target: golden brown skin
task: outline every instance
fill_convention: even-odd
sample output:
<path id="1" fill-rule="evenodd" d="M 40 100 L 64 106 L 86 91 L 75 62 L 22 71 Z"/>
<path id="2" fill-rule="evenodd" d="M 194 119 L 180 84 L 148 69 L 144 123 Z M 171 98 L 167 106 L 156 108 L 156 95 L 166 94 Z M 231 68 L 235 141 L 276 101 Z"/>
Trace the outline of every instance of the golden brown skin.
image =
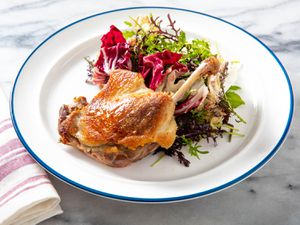
<path id="1" fill-rule="evenodd" d="M 110 80 L 88 105 L 84 97 L 75 98 L 75 105 L 71 106 L 64 106 L 61 108 L 58 128 L 62 143 L 74 146 L 101 162 L 114 167 L 123 167 L 146 156 L 155 150 L 158 145 L 168 149 L 173 143 L 175 139 L 177 126 L 174 117 L 175 104 L 169 94 L 160 92 L 155 92 L 145 87 L 144 80 L 140 74 L 124 70 L 115 70 L 110 75 Z"/>

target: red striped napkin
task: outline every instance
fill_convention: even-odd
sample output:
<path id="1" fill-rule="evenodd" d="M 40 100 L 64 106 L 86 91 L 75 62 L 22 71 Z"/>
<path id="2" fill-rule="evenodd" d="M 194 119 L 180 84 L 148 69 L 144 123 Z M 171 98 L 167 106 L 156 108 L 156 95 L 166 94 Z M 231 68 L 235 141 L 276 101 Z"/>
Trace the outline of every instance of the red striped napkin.
<path id="1" fill-rule="evenodd" d="M 45 172 L 31 157 L 19 140 L 13 128 L 10 118 L 8 118 L 8 114 L 7 101 L 3 93 L 0 88 L 0 172 L 0 225 L 32 225 L 40 222 L 55 215 L 62 213 L 62 211 L 59 205 L 60 199 L 56 191 L 52 185 Z"/>

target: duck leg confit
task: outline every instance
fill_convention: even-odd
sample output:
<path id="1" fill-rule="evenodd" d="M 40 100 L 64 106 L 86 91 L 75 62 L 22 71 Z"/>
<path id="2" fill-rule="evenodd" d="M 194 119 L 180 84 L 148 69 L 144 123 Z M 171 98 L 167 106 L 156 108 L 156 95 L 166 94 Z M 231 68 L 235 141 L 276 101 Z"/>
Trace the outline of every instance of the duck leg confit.
<path id="1" fill-rule="evenodd" d="M 112 167 L 125 167 L 132 163 L 145 157 L 154 151 L 160 146 L 166 148 L 171 147 L 176 137 L 177 126 L 174 117 L 175 105 L 190 88 L 197 79 L 206 74 L 215 74 L 219 69 L 219 61 L 214 57 L 210 57 L 202 62 L 200 65 L 177 92 L 173 96 L 165 92 L 155 92 L 145 86 L 143 77 L 138 73 L 125 70 L 115 70 L 110 73 L 110 77 L 108 82 L 92 100 L 89 104 L 84 97 L 79 97 L 74 99 L 74 103 L 70 105 L 63 105 L 59 111 L 58 130 L 61 143 L 73 146 L 86 154 L 102 163 Z"/>

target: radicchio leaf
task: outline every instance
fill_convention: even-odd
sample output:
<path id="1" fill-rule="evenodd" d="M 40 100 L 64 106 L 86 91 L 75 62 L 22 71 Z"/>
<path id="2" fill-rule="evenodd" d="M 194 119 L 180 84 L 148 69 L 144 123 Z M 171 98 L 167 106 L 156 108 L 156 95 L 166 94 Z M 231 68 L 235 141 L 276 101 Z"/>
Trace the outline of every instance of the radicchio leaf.
<path id="1" fill-rule="evenodd" d="M 162 88 L 162 91 L 171 92 L 175 93 L 185 82 L 184 78 L 178 81 L 176 79 L 188 72 L 188 70 L 186 66 L 177 62 L 178 63 L 176 63 L 167 69 L 166 74 L 168 74 L 164 84 Z"/>
<path id="2" fill-rule="evenodd" d="M 102 42 L 101 47 L 112 47 L 118 44 L 119 43 L 126 43 L 126 41 L 121 31 L 113 25 L 110 26 L 110 31 L 104 35 L 102 36 L 101 41 Z"/>
<path id="3" fill-rule="evenodd" d="M 110 28 L 110 31 L 101 38 L 101 42 L 102 42 L 100 50 L 100 54 L 94 66 L 93 77 L 93 82 L 101 86 L 101 85 L 105 84 L 108 80 L 110 71 L 117 69 L 122 69 L 131 70 L 132 68 L 131 55 L 129 51 L 129 46 L 126 42 L 125 38 L 123 36 L 122 32 L 112 25 Z"/>
<path id="4" fill-rule="evenodd" d="M 165 50 L 165 51 L 152 54 L 147 56 L 141 57 L 140 58 L 140 63 L 139 70 L 144 78 L 147 86 L 153 90 L 156 90 L 165 80 L 167 75 L 175 69 L 176 69 L 187 72 L 188 70 L 186 66 L 178 62 L 183 54 L 174 53 L 168 50 Z"/>
<path id="5" fill-rule="evenodd" d="M 197 107 L 202 104 L 203 104 L 208 94 L 208 89 L 204 84 L 200 89 L 199 88 L 195 94 L 191 94 L 184 102 L 176 106 L 175 113 L 176 116 L 186 113 Z"/>

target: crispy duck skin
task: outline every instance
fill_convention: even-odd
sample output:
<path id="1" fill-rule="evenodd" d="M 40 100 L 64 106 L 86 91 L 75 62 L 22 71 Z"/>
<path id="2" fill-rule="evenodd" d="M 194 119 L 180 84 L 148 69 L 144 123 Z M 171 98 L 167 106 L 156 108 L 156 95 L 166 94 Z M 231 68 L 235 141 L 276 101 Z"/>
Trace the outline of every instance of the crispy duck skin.
<path id="1" fill-rule="evenodd" d="M 125 167 L 133 162 L 145 157 L 156 149 L 158 145 L 168 149 L 172 145 L 175 139 L 177 126 L 173 114 L 174 114 L 175 104 L 169 94 L 160 92 L 155 92 L 147 88 L 144 84 L 144 80 L 140 74 L 124 70 L 115 70 L 110 74 L 110 78 L 108 82 L 89 104 L 84 97 L 74 98 L 74 104 L 69 106 L 63 105 L 60 110 L 60 114 L 58 124 L 58 129 L 61 142 L 75 147 L 92 157 L 105 164 L 114 167 Z"/>

